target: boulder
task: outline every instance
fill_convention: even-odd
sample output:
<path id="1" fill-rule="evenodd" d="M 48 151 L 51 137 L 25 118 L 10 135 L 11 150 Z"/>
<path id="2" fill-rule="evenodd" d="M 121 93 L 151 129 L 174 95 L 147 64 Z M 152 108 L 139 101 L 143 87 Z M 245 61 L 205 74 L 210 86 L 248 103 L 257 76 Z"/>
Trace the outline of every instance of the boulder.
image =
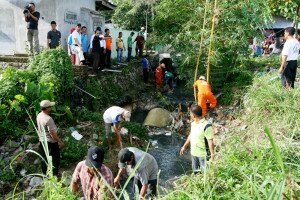
<path id="1" fill-rule="evenodd" d="M 150 111 L 145 119 L 143 124 L 146 126 L 163 127 L 167 126 L 171 124 L 172 119 L 170 114 L 171 114 L 170 112 L 164 109 L 160 108 L 155 108 L 151 110 Z"/>

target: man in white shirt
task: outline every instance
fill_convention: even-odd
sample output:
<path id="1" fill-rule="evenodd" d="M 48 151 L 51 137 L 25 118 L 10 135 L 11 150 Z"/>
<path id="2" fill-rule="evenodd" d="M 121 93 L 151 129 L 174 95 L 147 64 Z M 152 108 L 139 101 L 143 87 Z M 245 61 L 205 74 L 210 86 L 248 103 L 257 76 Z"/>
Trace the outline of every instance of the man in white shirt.
<path id="1" fill-rule="evenodd" d="M 106 137 L 108 142 L 109 150 L 112 150 L 112 132 L 111 130 L 112 126 L 116 135 L 116 139 L 118 143 L 120 148 L 122 148 L 122 141 L 120 133 L 121 128 L 120 125 L 120 121 L 122 120 L 129 121 L 130 119 L 131 113 L 128 111 L 120 107 L 116 106 L 112 106 L 105 111 L 103 115 L 103 119 L 105 123 L 105 125 Z"/>
<path id="2" fill-rule="evenodd" d="M 105 61 L 106 47 L 106 42 L 104 38 L 104 36 L 101 30 L 101 33 L 99 37 L 100 37 L 100 68 L 101 70 L 104 69 L 105 65 Z"/>
<path id="3" fill-rule="evenodd" d="M 71 47 L 72 53 L 73 51 L 76 55 L 76 60 L 78 60 L 80 61 L 80 65 L 82 65 L 84 60 L 85 60 L 83 53 L 83 49 L 81 43 L 81 33 L 80 35 L 81 29 L 81 24 L 77 24 L 75 31 L 72 34 L 72 43 Z M 79 64 L 79 62 L 77 61 L 74 63 Z"/>
<path id="4" fill-rule="evenodd" d="M 297 61 L 299 53 L 300 45 L 298 40 L 297 40 L 293 37 L 295 33 L 295 28 L 293 27 L 287 27 L 284 33 L 284 37 L 286 41 L 283 48 L 281 56 L 281 66 L 278 71 L 282 76 L 282 83 L 285 88 L 294 88 L 294 83 L 296 75 L 297 65 Z"/>

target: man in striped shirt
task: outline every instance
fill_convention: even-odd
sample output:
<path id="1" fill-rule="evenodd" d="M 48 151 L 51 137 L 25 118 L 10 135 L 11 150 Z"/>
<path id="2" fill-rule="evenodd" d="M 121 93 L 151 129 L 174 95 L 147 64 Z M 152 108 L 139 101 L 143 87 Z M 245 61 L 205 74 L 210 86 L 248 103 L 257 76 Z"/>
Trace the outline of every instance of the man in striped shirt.
<path id="1" fill-rule="evenodd" d="M 111 192 L 108 189 L 108 185 L 113 188 L 113 176 L 111 170 L 103 164 L 104 156 L 104 150 L 96 146 L 91 146 L 88 152 L 86 160 L 79 162 L 73 174 L 71 183 L 70 187 L 72 192 L 77 192 L 79 187 L 79 182 L 81 184 L 85 199 L 87 200 L 98 199 L 96 200 L 105 199 L 110 199 L 112 196 Z M 99 174 L 99 173 L 106 179 L 104 181 Z"/>

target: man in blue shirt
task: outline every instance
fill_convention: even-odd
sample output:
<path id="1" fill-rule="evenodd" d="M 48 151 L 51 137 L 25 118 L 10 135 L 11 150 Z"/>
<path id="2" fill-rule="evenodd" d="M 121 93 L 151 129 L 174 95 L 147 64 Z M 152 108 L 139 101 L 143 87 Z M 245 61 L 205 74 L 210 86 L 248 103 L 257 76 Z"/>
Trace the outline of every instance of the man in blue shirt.
<path id="1" fill-rule="evenodd" d="M 144 83 L 148 83 L 149 76 L 149 72 L 151 68 L 150 69 L 150 64 L 146 56 L 147 55 L 144 55 L 142 61 L 143 71 L 143 75 Z"/>
<path id="2" fill-rule="evenodd" d="M 81 41 L 83 52 L 83 53 L 86 61 L 87 57 L 88 49 L 89 41 L 87 33 L 87 28 L 84 26 L 82 26 L 81 33 Z"/>

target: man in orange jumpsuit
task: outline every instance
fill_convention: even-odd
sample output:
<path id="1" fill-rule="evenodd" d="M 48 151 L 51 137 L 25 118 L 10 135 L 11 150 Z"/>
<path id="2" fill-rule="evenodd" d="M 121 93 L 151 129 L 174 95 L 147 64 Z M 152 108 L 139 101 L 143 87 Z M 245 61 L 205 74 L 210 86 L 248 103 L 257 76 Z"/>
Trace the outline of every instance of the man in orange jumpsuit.
<path id="1" fill-rule="evenodd" d="M 161 63 L 156 69 L 155 73 L 156 83 L 156 88 L 159 89 L 160 89 L 162 83 L 163 73 L 163 68 L 165 68 L 165 64 L 163 63 Z"/>
<path id="2" fill-rule="evenodd" d="M 196 88 L 197 92 L 197 100 L 198 104 L 202 109 L 202 116 L 205 116 L 206 112 L 206 104 L 207 100 L 208 100 L 210 104 L 210 108 L 214 108 L 216 105 L 217 101 L 215 97 L 211 91 L 211 87 L 209 83 L 206 81 L 204 76 L 200 76 L 198 80 L 194 83 L 194 87 Z"/>

